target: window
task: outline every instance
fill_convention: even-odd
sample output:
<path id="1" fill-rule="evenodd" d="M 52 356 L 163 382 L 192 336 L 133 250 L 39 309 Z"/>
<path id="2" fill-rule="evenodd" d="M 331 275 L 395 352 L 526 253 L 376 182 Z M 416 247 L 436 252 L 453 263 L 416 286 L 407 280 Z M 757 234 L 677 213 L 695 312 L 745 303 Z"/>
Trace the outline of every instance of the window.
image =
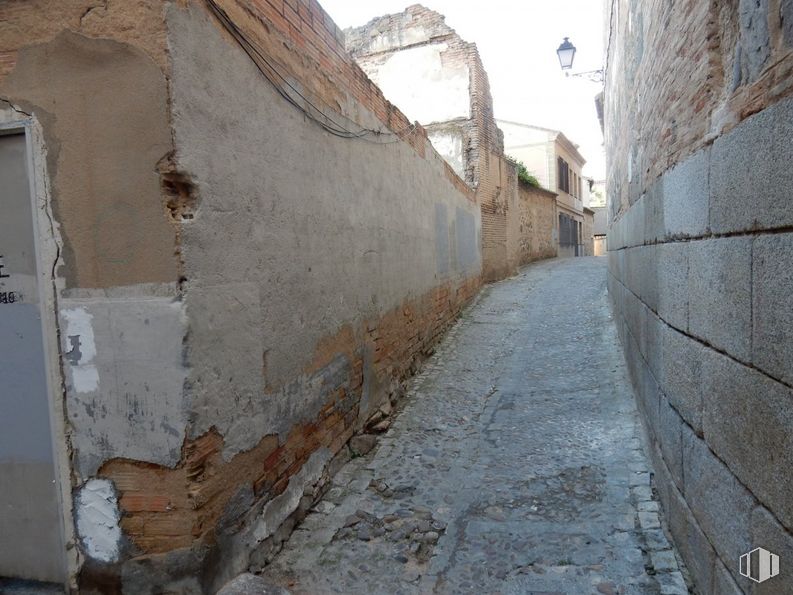
<path id="1" fill-rule="evenodd" d="M 558 172 L 558 184 L 557 182 L 558 189 L 563 191 L 569 194 L 571 186 L 570 183 L 570 171 L 569 166 L 563 158 L 559 157 L 557 158 Z"/>

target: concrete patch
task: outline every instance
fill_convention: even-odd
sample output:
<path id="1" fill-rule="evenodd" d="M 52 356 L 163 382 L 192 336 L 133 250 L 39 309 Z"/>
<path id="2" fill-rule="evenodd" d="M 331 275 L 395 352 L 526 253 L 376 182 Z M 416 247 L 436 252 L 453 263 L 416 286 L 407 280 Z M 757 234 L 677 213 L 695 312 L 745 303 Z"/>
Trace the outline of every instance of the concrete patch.
<path id="1" fill-rule="evenodd" d="M 182 395 L 186 371 L 182 358 L 182 341 L 185 329 L 181 302 L 165 297 L 97 297 L 61 299 L 62 346 L 67 387 L 67 414 L 73 430 L 71 439 L 74 447 L 77 468 L 83 477 L 93 476 L 105 460 L 118 457 L 172 466 L 179 460 L 186 422 Z"/>

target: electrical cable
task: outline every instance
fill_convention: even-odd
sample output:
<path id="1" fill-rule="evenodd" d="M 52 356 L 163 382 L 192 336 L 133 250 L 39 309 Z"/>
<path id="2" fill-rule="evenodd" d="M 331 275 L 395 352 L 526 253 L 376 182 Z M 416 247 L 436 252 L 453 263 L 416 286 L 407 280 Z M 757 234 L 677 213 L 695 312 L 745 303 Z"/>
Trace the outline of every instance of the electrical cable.
<path id="1" fill-rule="evenodd" d="M 401 141 L 403 134 L 410 135 L 416 130 L 416 123 L 400 132 L 384 131 L 361 127 L 357 132 L 350 130 L 332 118 L 301 93 L 267 58 L 259 47 L 247 37 L 215 0 L 206 0 L 211 11 L 250 58 L 259 71 L 285 100 L 311 120 L 333 135 L 341 138 L 365 140 L 377 144 L 388 144 Z M 273 78 L 276 77 L 321 117 L 314 115 L 311 110 L 305 107 Z M 384 136 L 396 136 L 396 139 L 389 141 L 374 140 L 366 137 L 373 135 L 378 139 Z"/>

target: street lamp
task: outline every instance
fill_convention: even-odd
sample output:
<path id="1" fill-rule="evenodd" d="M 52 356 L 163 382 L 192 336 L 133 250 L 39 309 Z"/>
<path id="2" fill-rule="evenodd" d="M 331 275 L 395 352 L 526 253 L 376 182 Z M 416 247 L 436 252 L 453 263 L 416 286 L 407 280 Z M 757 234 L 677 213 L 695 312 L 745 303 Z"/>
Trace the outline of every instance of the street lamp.
<path id="1" fill-rule="evenodd" d="M 568 37 L 565 37 L 564 40 L 557 49 L 557 53 L 561 68 L 565 72 L 565 76 L 582 77 L 597 83 L 603 83 L 605 78 L 603 69 L 596 70 L 577 73 L 572 73 L 568 72 L 572 67 L 576 51 L 576 47 L 570 42 Z"/>
<path id="2" fill-rule="evenodd" d="M 564 71 L 571 69 L 573 64 L 574 58 L 576 51 L 576 47 L 570 42 L 568 37 L 565 37 L 564 40 L 557 49 L 557 53 L 560 63 L 561 69 Z"/>

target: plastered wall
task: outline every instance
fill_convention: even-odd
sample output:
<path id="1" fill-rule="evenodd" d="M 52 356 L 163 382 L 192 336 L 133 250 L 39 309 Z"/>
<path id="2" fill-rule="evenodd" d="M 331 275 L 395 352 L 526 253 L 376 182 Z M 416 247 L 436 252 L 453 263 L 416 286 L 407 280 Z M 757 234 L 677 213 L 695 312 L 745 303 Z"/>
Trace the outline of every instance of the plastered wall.
<path id="1" fill-rule="evenodd" d="M 788 298 L 793 285 L 789 264 L 793 258 L 789 192 L 793 106 L 790 97 L 791 40 L 786 32 L 793 19 L 790 2 L 704 2 L 691 0 L 674 4 L 652 1 L 607 3 L 611 18 L 605 121 L 609 176 L 609 290 L 641 411 L 651 440 L 656 485 L 670 530 L 700 594 L 793 593 L 793 570 L 782 563 L 780 575 L 760 585 L 739 574 L 739 556 L 760 546 L 785 559 L 793 559 L 793 504 L 790 466 L 793 459 L 793 395 L 790 358 L 793 323 Z"/>
<path id="2" fill-rule="evenodd" d="M 444 15 L 416 4 L 401 12 L 376 18 L 365 25 L 346 30 L 346 46 L 369 77 L 379 85 L 389 99 L 405 109 L 407 115 L 425 126 L 433 146 L 457 173 L 475 191 L 482 215 L 483 276 L 486 282 L 501 279 L 515 272 L 518 262 L 519 220 L 516 169 L 504 158 L 503 137 L 495 122 L 488 78 L 475 44 L 464 40 L 446 24 Z"/>

